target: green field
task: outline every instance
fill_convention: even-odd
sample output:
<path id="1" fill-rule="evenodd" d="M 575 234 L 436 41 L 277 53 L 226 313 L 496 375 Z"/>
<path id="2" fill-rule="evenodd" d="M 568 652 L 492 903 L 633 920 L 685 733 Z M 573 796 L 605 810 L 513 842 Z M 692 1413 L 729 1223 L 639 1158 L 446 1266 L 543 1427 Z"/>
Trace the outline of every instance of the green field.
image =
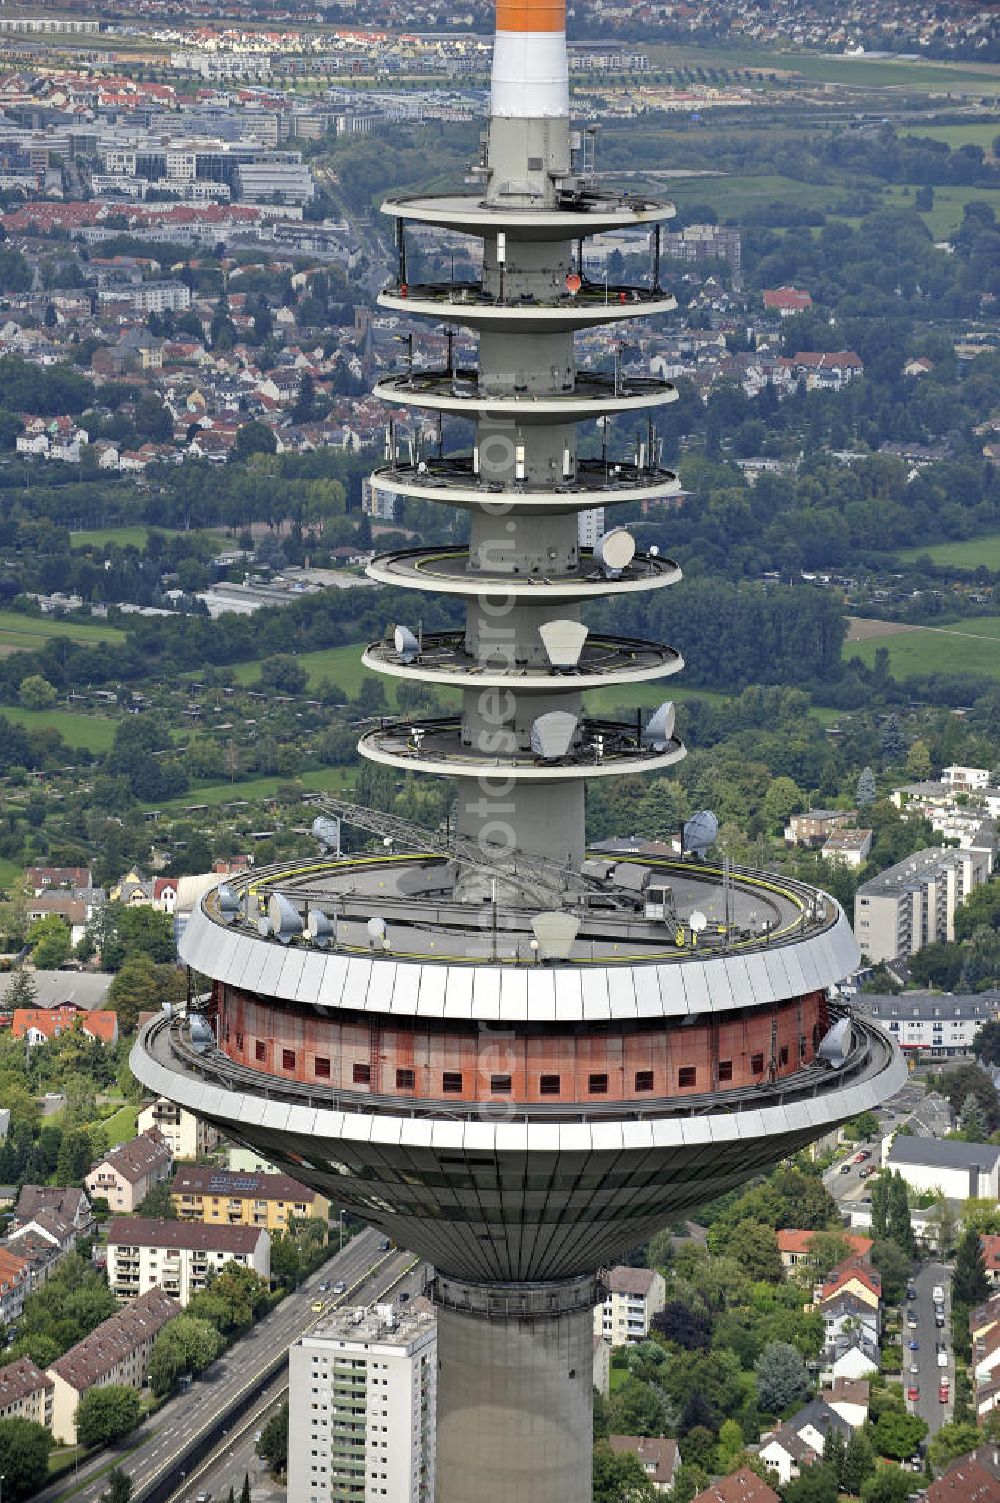
<path id="1" fill-rule="evenodd" d="M 967 673 L 1000 679 L 1000 617 L 974 617 L 946 627 L 911 628 L 892 635 L 868 639 L 864 642 L 844 644 L 844 658 L 857 656 L 870 666 L 874 664 L 876 650 L 884 647 L 889 655 L 890 672 L 897 678 L 930 673 L 960 674 Z"/>
<path id="2" fill-rule="evenodd" d="M 217 807 L 225 804 L 241 802 L 252 803 L 275 797 L 280 789 L 300 782 L 304 791 L 318 792 L 323 791 L 333 792 L 342 788 L 356 776 L 356 768 L 340 767 L 314 769 L 296 776 L 272 776 L 233 782 L 228 781 L 192 786 L 186 793 L 166 802 L 144 804 L 143 809 L 175 813 L 202 805 Z"/>
<path id="3" fill-rule="evenodd" d="M 82 530 L 71 532 L 70 536 L 71 548 L 76 549 L 113 544 L 123 547 L 131 544 L 140 549 L 144 548 L 149 535 L 150 528 L 142 524 Z"/>
<path id="4" fill-rule="evenodd" d="M 964 205 L 972 201 L 980 201 L 989 204 L 1000 218 L 1000 189 L 969 187 L 935 187 L 933 208 L 919 212 L 936 240 L 946 238 L 960 226 L 963 220 Z M 882 201 L 885 206 L 913 208 L 914 203 L 913 189 L 908 196 L 902 186 L 883 188 Z"/>
<path id="5" fill-rule="evenodd" d="M 116 628 L 95 623 L 83 623 L 43 616 L 35 617 L 8 610 L 0 610 L 0 654 L 17 650 L 40 650 L 49 639 L 63 637 L 85 645 L 94 645 L 101 642 L 121 642 L 125 636 Z"/>
<path id="6" fill-rule="evenodd" d="M 364 644 L 355 643 L 343 647 L 318 650 L 296 655 L 296 662 L 308 672 L 308 692 L 316 691 L 324 681 L 335 683 L 349 699 L 357 697 L 364 679 L 373 676 L 360 662 Z M 258 684 L 261 663 L 259 659 L 236 665 L 235 676 L 240 684 L 252 689 Z M 395 681 L 385 676 L 382 680 L 389 702 L 395 704 Z"/>
<path id="7" fill-rule="evenodd" d="M 682 211 L 689 205 L 710 204 L 723 218 L 740 220 L 750 209 L 776 201 L 825 211 L 843 199 L 848 191 L 844 184 L 814 185 L 777 174 L 746 175 L 734 176 L 724 174 L 717 177 L 698 176 L 671 178 L 664 189 Z"/>
<path id="8" fill-rule="evenodd" d="M 137 1121 L 139 1106 L 126 1103 L 111 1116 L 98 1125 L 107 1136 L 108 1146 L 112 1147 L 136 1137 Z"/>
<path id="9" fill-rule="evenodd" d="M 983 566 L 991 571 L 1000 571 L 1000 533 L 967 540 L 929 544 L 901 550 L 897 556 L 902 562 L 912 562 L 923 556 L 929 556 L 936 566 L 971 570 Z"/>
<path id="10" fill-rule="evenodd" d="M 651 68 L 669 70 L 698 68 L 732 69 L 795 74 L 814 82 L 839 84 L 847 87 L 896 88 L 925 92 L 971 87 L 988 94 L 1000 93 L 1000 71 L 989 65 L 913 60 L 886 60 L 881 58 L 843 57 L 814 52 L 765 50 L 746 46 L 719 44 L 704 46 L 671 42 L 648 45 Z"/>
<path id="11" fill-rule="evenodd" d="M 993 141 L 1000 136 L 1000 121 L 988 122 L 970 121 L 964 124 L 913 126 L 904 133 L 911 136 L 925 137 L 944 142 L 953 150 L 967 144 L 979 145 L 987 153 L 991 153 Z"/>
<path id="12" fill-rule="evenodd" d="M 6 858 L 0 857 L 0 890 L 8 892 L 19 891 L 22 885 L 23 871 L 21 865 Z"/>
<path id="13" fill-rule="evenodd" d="M 96 753 L 103 753 L 111 748 L 117 723 L 110 719 L 57 709 L 32 711 L 18 706 L 0 706 L 0 716 L 21 725 L 29 732 L 48 729 L 57 731 L 68 746 L 87 750 Z"/>

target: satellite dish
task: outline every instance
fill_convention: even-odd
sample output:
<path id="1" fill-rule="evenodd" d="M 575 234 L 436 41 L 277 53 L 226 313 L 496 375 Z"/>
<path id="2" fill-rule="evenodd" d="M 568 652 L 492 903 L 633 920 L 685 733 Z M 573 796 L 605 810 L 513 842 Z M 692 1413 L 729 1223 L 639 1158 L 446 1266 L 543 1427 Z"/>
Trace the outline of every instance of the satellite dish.
<path id="1" fill-rule="evenodd" d="M 551 711 L 540 716 L 533 721 L 531 728 L 530 743 L 533 754 L 545 760 L 557 760 L 566 756 L 569 752 L 578 727 L 578 720 L 576 716 L 566 711 Z"/>
<path id="2" fill-rule="evenodd" d="M 704 810 L 697 813 L 688 820 L 683 827 L 682 844 L 683 851 L 701 854 L 714 844 L 718 834 L 718 819 L 712 811 Z"/>
<path id="3" fill-rule="evenodd" d="M 372 948 L 385 948 L 387 943 L 387 936 L 385 920 L 379 916 L 374 916 L 367 921 L 366 926 Z"/>
<path id="4" fill-rule="evenodd" d="M 838 1020 L 828 1031 L 820 1042 L 817 1052 L 818 1058 L 835 1070 L 841 1069 L 845 1063 L 850 1052 L 852 1040 L 851 1021 L 847 1016 Z"/>
<path id="5" fill-rule="evenodd" d="M 341 826 L 338 818 L 326 816 L 319 816 L 312 822 L 311 833 L 318 842 L 322 853 L 334 852 L 339 855 L 340 849 Z"/>
<path id="6" fill-rule="evenodd" d="M 308 914 L 307 929 L 311 942 L 319 948 L 324 948 L 335 939 L 335 926 L 329 915 L 318 909 L 311 909 Z"/>
<path id="7" fill-rule="evenodd" d="M 287 897 L 280 893 L 273 893 L 269 899 L 268 914 L 270 933 L 283 944 L 288 944 L 303 931 L 303 920 L 296 907 Z"/>
<path id="8" fill-rule="evenodd" d="M 588 628 L 579 622 L 568 620 L 552 620 L 539 627 L 539 634 L 551 665 L 559 669 L 568 669 L 577 666 L 588 634 Z"/>
<path id="9" fill-rule="evenodd" d="M 190 1038 L 192 1046 L 200 1052 L 204 1051 L 213 1046 L 215 1042 L 213 1031 L 206 1019 L 199 1014 L 193 1014 L 190 1019 Z"/>
<path id="10" fill-rule="evenodd" d="M 216 893 L 216 901 L 220 916 L 224 923 L 233 924 L 240 913 L 240 901 L 234 889 L 228 884 L 223 883 L 219 886 Z"/>
<path id="11" fill-rule="evenodd" d="M 594 547 L 593 558 L 609 577 L 615 577 L 629 567 L 635 555 L 636 547 L 634 537 L 623 527 L 616 527 L 603 534 Z"/>
<path id="12" fill-rule="evenodd" d="M 665 751 L 673 736 L 675 721 L 675 707 L 673 701 L 668 701 L 661 704 L 652 714 L 641 734 L 642 743 L 657 752 Z"/>
<path id="13" fill-rule="evenodd" d="M 692 932 L 696 934 L 700 934 L 706 929 L 708 921 L 706 915 L 699 910 L 694 910 L 689 917 L 688 924 Z"/>
<path id="14" fill-rule="evenodd" d="M 579 929 L 579 918 L 574 914 L 554 910 L 537 913 L 532 920 L 532 928 L 535 938 L 532 948 L 536 949 L 539 959 L 568 959 Z"/>
<path id="15" fill-rule="evenodd" d="M 397 624 L 394 629 L 393 637 L 394 647 L 397 654 L 404 663 L 408 664 L 420 655 L 420 644 L 412 632 L 405 625 Z"/>

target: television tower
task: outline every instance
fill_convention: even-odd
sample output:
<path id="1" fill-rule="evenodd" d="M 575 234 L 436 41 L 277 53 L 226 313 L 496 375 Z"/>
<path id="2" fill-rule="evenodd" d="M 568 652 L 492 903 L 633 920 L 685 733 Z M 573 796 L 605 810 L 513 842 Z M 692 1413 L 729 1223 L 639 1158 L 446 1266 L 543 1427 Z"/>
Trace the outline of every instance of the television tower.
<path id="1" fill-rule="evenodd" d="M 212 988 L 184 1017 L 162 1017 L 142 1031 L 131 1066 L 146 1087 L 196 1112 L 435 1265 L 439 1361 L 437 1503 L 586 1503 L 591 1496 L 592 1312 L 600 1297 L 599 1271 L 666 1224 L 894 1093 L 906 1072 L 889 1038 L 836 1000 L 836 985 L 858 965 L 858 950 L 844 913 L 828 895 L 772 873 L 712 865 L 704 821 L 686 858 L 584 850 L 584 788 L 591 779 L 665 769 L 683 756 L 669 700 L 625 723 L 588 715 L 584 694 L 659 679 L 681 668 L 679 653 L 657 643 L 588 630 L 580 612 L 589 602 L 674 584 L 680 571 L 613 526 L 590 551 L 578 545 L 579 511 L 676 493 L 677 479 L 660 464 L 655 411 L 675 396 L 669 384 L 623 373 L 620 343 L 607 373 L 577 368 L 574 333 L 666 313 L 675 302 L 659 285 L 659 230 L 671 207 L 609 190 L 593 175 L 593 132 L 570 129 L 563 0 L 499 0 L 491 104 L 479 192 L 391 199 L 400 266 L 381 306 L 478 333 L 478 365 L 422 367 L 409 340 L 405 368 L 377 384 L 385 402 L 469 423 L 467 450 L 401 453 L 393 423 L 374 487 L 469 510 L 468 546 L 404 550 L 375 559 L 375 580 L 459 598 L 465 626 L 432 633 L 397 622 L 364 655 L 373 670 L 461 692 L 459 714 L 380 725 L 361 736 L 360 754 L 399 771 L 449 776 L 458 786 L 457 830 L 448 839 L 342 803 L 330 808 L 384 839 L 380 854 L 326 855 L 254 871 L 214 888 L 194 911 L 180 943 L 182 957 Z M 482 243 L 480 280 L 415 284 L 407 276 L 408 227 L 455 231 Z M 582 245 L 595 233 L 647 225 L 652 245 L 649 282 L 621 287 L 588 278 Z M 581 425 L 600 424 L 600 457 L 578 450 Z M 327 1498 L 353 1498 L 348 1474 L 331 1476 Z M 313 828 L 332 847 L 327 820 Z"/>

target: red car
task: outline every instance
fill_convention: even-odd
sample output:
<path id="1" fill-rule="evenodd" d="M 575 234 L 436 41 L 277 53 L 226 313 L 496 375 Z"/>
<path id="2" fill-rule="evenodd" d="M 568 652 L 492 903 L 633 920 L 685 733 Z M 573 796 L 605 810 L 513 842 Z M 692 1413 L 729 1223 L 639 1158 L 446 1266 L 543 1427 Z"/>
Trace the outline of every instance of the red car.
<path id="1" fill-rule="evenodd" d="M 939 1384 L 939 1391 L 938 1395 L 940 1403 L 948 1403 L 950 1396 L 950 1384 L 948 1378 L 943 1378 Z"/>
<path id="2" fill-rule="evenodd" d="M 919 1398 L 920 1391 L 918 1386 L 915 1384 L 911 1384 L 907 1389 L 907 1399 L 911 1401 L 916 1402 Z"/>

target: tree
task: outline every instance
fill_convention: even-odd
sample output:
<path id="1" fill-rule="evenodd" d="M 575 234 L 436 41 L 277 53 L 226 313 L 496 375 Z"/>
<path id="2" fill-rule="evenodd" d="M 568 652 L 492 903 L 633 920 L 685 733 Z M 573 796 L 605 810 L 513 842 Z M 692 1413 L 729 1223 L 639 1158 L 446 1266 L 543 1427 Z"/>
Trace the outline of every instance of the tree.
<path id="1" fill-rule="evenodd" d="M 5 1011 L 35 1007 L 37 999 L 37 986 L 30 972 L 19 970 L 13 973 L 0 1001 L 0 1006 Z"/>
<path id="2" fill-rule="evenodd" d="M 132 1033 L 137 1026 L 140 1012 L 159 1009 L 160 1001 L 160 986 L 157 967 L 149 956 L 139 952 L 126 960 L 112 982 L 108 992 L 108 1004 L 118 1015 L 120 1027 L 124 1033 Z"/>
<path id="3" fill-rule="evenodd" d="M 864 1111 L 847 1123 L 843 1131 L 844 1137 L 850 1141 L 861 1142 L 873 1139 L 879 1131 L 879 1120 L 875 1113 L 868 1111 Z"/>
<path id="4" fill-rule="evenodd" d="M 884 1238 L 874 1241 L 871 1251 L 871 1259 L 881 1278 L 883 1298 L 887 1304 L 896 1304 L 902 1297 L 912 1272 L 912 1259 L 894 1240 Z"/>
<path id="5" fill-rule="evenodd" d="M 102 1495 L 100 1503 L 129 1503 L 132 1498 L 133 1488 L 131 1477 L 118 1467 L 114 1467 L 108 1476 L 109 1486 Z"/>
<path id="6" fill-rule="evenodd" d="M 932 765 L 928 747 L 923 740 L 917 739 L 911 744 L 907 755 L 906 770 L 909 777 L 915 781 L 925 781 L 930 777 Z"/>
<path id="7" fill-rule="evenodd" d="M 821 1463 L 803 1466 L 799 1476 L 788 1483 L 783 1490 L 782 1495 L 785 1503 L 837 1503 L 837 1481 L 833 1469 Z"/>
<path id="8" fill-rule="evenodd" d="M 271 1275 L 277 1284 L 288 1290 L 296 1289 L 302 1281 L 303 1273 L 299 1251 L 295 1238 L 285 1232 L 277 1232 L 272 1239 L 271 1248 Z"/>
<path id="9" fill-rule="evenodd" d="M 140 1216 L 167 1220 L 176 1219 L 176 1209 L 172 1196 L 169 1181 L 161 1181 L 151 1187 L 137 1208 L 137 1212 Z"/>
<path id="10" fill-rule="evenodd" d="M 205 1320 L 183 1314 L 173 1320 L 158 1333 L 150 1355 L 149 1376 L 154 1393 L 161 1397 L 170 1393 L 181 1376 L 198 1374 L 211 1364 L 222 1350 L 223 1340 L 213 1325 Z"/>
<path id="11" fill-rule="evenodd" d="M 972 1064 L 963 1064 L 941 1074 L 940 1089 L 949 1101 L 956 1116 L 961 1112 L 967 1096 L 970 1092 L 976 1096 L 985 1117 L 988 1131 L 993 1133 L 1000 1125 L 1000 1098 L 990 1078 L 979 1066 Z"/>
<path id="12" fill-rule="evenodd" d="M 987 1064 L 1000 1064 L 1000 1021 L 991 1018 L 979 1028 L 973 1040 L 973 1050 L 977 1058 Z"/>
<path id="13" fill-rule="evenodd" d="M 245 1474 L 240 1496 L 240 1503 L 251 1503 L 251 1492 L 249 1479 L 249 1475 L 245 1471 Z"/>
<path id="14" fill-rule="evenodd" d="M 897 764 L 902 760 L 906 751 L 906 741 L 899 721 L 896 715 L 892 714 L 887 717 L 882 727 L 880 735 L 880 741 L 883 763 L 887 766 Z"/>
<path id="15" fill-rule="evenodd" d="M 276 1414 L 272 1416 L 262 1430 L 260 1439 L 257 1443 L 258 1453 L 267 1461 L 273 1472 L 283 1474 L 287 1469 L 288 1447 L 288 1404 L 287 1399 Z"/>
<path id="16" fill-rule="evenodd" d="M 877 786 L 873 771 L 870 766 L 865 766 L 858 779 L 855 796 L 855 801 L 860 808 L 865 808 L 875 803 L 878 795 Z"/>
<path id="17" fill-rule="evenodd" d="M 772 834 L 780 833 L 793 813 L 799 812 L 807 806 L 805 796 L 792 778 L 785 776 L 778 776 L 771 781 L 761 807 L 761 818 L 767 830 Z"/>
<path id="18" fill-rule="evenodd" d="M 929 1459 L 935 1467 L 945 1468 L 954 1460 L 976 1449 L 981 1442 L 982 1437 L 977 1425 L 970 1423 L 954 1424 L 944 1424 L 933 1438 L 929 1441 L 927 1451 Z"/>
<path id="19" fill-rule="evenodd" d="M 912 1228 L 906 1184 L 899 1172 L 895 1171 L 888 1177 L 888 1203 L 886 1229 L 888 1238 L 893 1241 L 911 1258 L 915 1252 L 915 1240 Z"/>
<path id="20" fill-rule="evenodd" d="M 898 1467 L 889 1465 L 878 1466 L 875 1474 L 864 1483 L 861 1494 L 862 1503 L 906 1503 L 911 1494 L 913 1478 Z"/>
<path id="21" fill-rule="evenodd" d="M 935 941 L 923 947 L 910 958 L 910 971 L 913 980 L 921 985 L 946 990 L 954 990 L 960 982 L 965 961 L 965 953 L 962 946 L 948 941 Z"/>
<path id="22" fill-rule="evenodd" d="M 802 1355 L 796 1348 L 786 1343 L 772 1342 L 766 1346 L 754 1365 L 757 1381 L 759 1403 L 762 1409 L 770 1413 L 780 1414 L 792 1403 L 806 1396 L 809 1385 L 808 1375 Z"/>
<path id="23" fill-rule="evenodd" d="M 874 1427 L 873 1436 L 875 1447 L 880 1455 L 901 1461 L 911 1456 L 927 1434 L 928 1426 L 918 1415 L 886 1409 L 879 1417 Z"/>
<path id="24" fill-rule="evenodd" d="M 959 1118 L 959 1127 L 966 1140 L 971 1143 L 983 1143 L 987 1135 L 986 1120 L 978 1099 L 971 1091 L 965 1098 Z"/>
<path id="25" fill-rule="evenodd" d="M 21 706 L 29 710 L 43 710 L 52 707 L 57 702 L 58 694 L 54 686 L 42 676 L 33 673 L 22 680 L 18 692 L 18 698 Z"/>
<path id="26" fill-rule="evenodd" d="M 989 1289 L 981 1240 L 978 1232 L 973 1226 L 965 1228 L 960 1238 L 956 1252 L 952 1290 L 954 1302 L 974 1307 L 986 1300 Z"/>
<path id="27" fill-rule="evenodd" d="M 866 1479 L 872 1474 L 875 1464 L 872 1446 L 867 1434 L 863 1429 L 853 1430 L 846 1443 L 840 1478 L 840 1484 L 844 1491 L 858 1495 Z"/>
<path id="28" fill-rule="evenodd" d="M 0 1421 L 0 1474 L 3 1478 L 3 1497 L 11 1503 L 18 1503 L 39 1491 L 47 1479 L 49 1454 L 53 1444 L 53 1436 L 44 1426 L 22 1417 L 11 1417 Z"/>
<path id="29" fill-rule="evenodd" d="M 133 1431 L 141 1420 L 141 1403 L 138 1393 L 132 1388 L 114 1384 L 88 1389 L 81 1399 L 76 1412 L 78 1442 L 88 1450 L 113 1444 Z"/>
<path id="30" fill-rule="evenodd" d="M 653 1316 L 651 1322 L 652 1329 L 668 1341 L 688 1350 L 708 1350 L 711 1337 L 711 1320 L 705 1308 L 678 1297 L 667 1301 L 663 1310 Z"/>
<path id="31" fill-rule="evenodd" d="M 748 1276 L 756 1281 L 765 1281 L 777 1284 L 782 1282 L 784 1273 L 775 1230 L 758 1222 L 748 1220 L 735 1226 L 729 1235 L 727 1251 L 746 1271 Z"/>
<path id="32" fill-rule="evenodd" d="M 308 673 L 292 655 L 278 654 L 267 658 L 261 663 L 258 685 L 259 689 L 279 694 L 295 695 L 303 693 L 308 683 Z"/>
<path id="33" fill-rule="evenodd" d="M 264 423 L 256 419 L 251 419 L 237 430 L 233 448 L 233 456 L 239 460 L 245 460 L 256 454 L 274 454 L 277 450 L 277 439 L 272 430 Z"/>
<path id="34" fill-rule="evenodd" d="M 27 937 L 34 965 L 38 970 L 58 969 L 68 957 L 71 943 L 71 931 L 65 921 L 57 914 L 49 914 L 35 920 L 28 929 Z"/>

